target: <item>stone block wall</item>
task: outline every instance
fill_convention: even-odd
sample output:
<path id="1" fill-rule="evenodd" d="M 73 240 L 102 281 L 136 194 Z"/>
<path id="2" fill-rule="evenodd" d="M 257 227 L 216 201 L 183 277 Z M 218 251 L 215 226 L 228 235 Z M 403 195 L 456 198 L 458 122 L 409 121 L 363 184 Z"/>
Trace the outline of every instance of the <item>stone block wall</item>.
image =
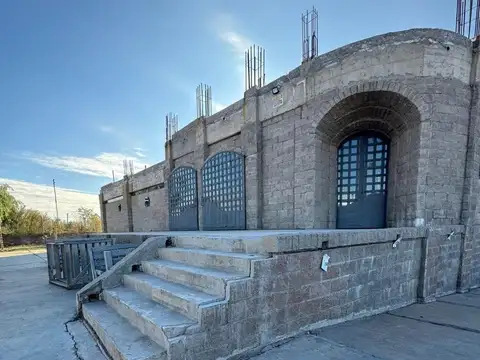
<path id="1" fill-rule="evenodd" d="M 103 230 L 106 232 L 129 232 L 129 227 L 128 214 L 126 201 L 123 197 L 121 200 L 109 202 L 105 204 L 106 224 L 107 224 L 106 229 Z M 121 206 L 121 210 L 118 209 L 119 204 Z"/>
<path id="2" fill-rule="evenodd" d="M 263 227 L 266 229 L 283 229 L 294 228 L 294 158 L 295 154 L 294 133 L 294 125 L 296 113 L 293 109 L 292 111 L 277 116 L 262 123 L 263 161 Z"/>
<path id="3" fill-rule="evenodd" d="M 214 358 L 225 356 L 233 353 L 254 352 L 271 343 L 321 326 L 380 313 L 417 302 L 434 301 L 437 297 L 456 291 L 459 271 L 460 247 L 465 227 L 416 228 L 395 228 L 384 230 L 324 232 L 303 232 L 280 235 L 267 235 L 255 244 L 245 243 L 247 250 L 251 246 L 261 252 L 269 252 L 273 257 L 252 261 L 251 277 L 229 282 L 227 286 L 227 302 L 213 314 L 208 332 L 195 334 L 186 338 L 186 349 L 191 358 L 202 355 Z M 326 271 L 321 269 L 322 258 L 327 254 L 330 258 Z M 452 229 L 455 233 L 450 237 Z"/>
<path id="4" fill-rule="evenodd" d="M 168 206 L 165 188 L 164 187 L 139 193 L 132 195 L 132 206 L 133 230 L 138 232 L 151 231 L 166 230 L 168 227 L 167 220 L 168 222 Z M 145 198 L 149 197 L 150 203 L 149 207 L 145 206 Z"/>
<path id="5" fill-rule="evenodd" d="M 471 41 L 449 31 L 425 29 L 416 29 L 381 35 L 348 45 L 317 57 L 260 89 L 249 89 L 242 99 L 210 117 L 197 119 L 176 133 L 166 146 L 166 162 L 157 165 L 163 172 L 154 185 L 163 183 L 168 195 L 168 175 L 177 167 L 184 165 L 193 166 L 198 172 L 198 194 L 201 199 L 202 188 L 200 171 L 206 159 L 220 151 L 231 150 L 245 155 L 247 229 L 336 228 L 337 200 L 337 146 L 348 136 L 364 130 L 374 130 L 391 139 L 386 223 L 388 227 L 467 224 L 477 213 L 476 209 L 480 145 L 476 138 L 479 133 L 477 95 L 471 91 L 477 76 L 470 73 L 479 65 Z M 103 202 L 122 192 L 122 181 L 102 187 Z M 135 220 L 129 227 L 145 229 L 155 226 L 157 219 L 146 220 L 142 214 L 144 227 Z M 202 225 L 202 205 L 200 200 L 198 209 L 200 229 Z M 464 245 L 474 249 L 473 238 L 468 237 Z M 471 267 L 473 260 L 469 254 L 462 263 Z M 118 220 L 118 216 L 103 214 L 110 222 Z M 168 219 L 161 219 L 159 224 L 168 224 Z M 145 184 L 130 191 L 145 189 Z M 120 223 L 110 228 L 125 228 Z M 132 184 L 140 183 L 134 175 Z M 131 209 L 131 217 L 139 211 Z M 278 93 L 271 92 L 274 87 L 279 89 Z M 169 213 L 164 209 L 161 216 Z"/>

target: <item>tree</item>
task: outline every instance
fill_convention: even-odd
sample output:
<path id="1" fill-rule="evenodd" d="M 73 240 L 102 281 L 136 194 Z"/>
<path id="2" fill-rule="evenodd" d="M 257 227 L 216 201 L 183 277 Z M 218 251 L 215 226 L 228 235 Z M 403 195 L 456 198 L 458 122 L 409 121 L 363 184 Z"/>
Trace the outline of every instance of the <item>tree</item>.
<path id="1" fill-rule="evenodd" d="M 0 187 L 0 249 L 4 249 L 3 234 L 3 229 L 2 225 L 6 223 L 11 220 L 12 215 L 18 208 L 20 204 L 10 193 L 9 190 L 12 190 L 10 186 L 6 184 L 2 184 Z"/>
<path id="2" fill-rule="evenodd" d="M 101 232 L 101 221 L 99 215 L 97 214 L 91 209 L 83 207 L 80 207 L 77 211 L 80 221 L 80 232 Z"/>

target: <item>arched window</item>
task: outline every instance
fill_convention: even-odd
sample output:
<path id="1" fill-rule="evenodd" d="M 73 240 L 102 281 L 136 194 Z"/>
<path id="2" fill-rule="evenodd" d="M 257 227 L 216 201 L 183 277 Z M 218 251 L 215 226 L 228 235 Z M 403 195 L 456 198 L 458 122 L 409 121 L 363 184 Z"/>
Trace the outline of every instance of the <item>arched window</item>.
<path id="1" fill-rule="evenodd" d="M 386 226 L 386 211 L 389 141 L 377 133 L 362 133 L 351 136 L 338 147 L 337 162 L 337 228 L 382 228 Z"/>
<path id="2" fill-rule="evenodd" d="M 202 169 L 202 198 L 203 226 L 204 230 L 240 230 L 246 228 L 245 203 L 245 173 L 244 156 L 238 153 L 230 151 L 224 151 L 216 154 L 207 160 Z"/>

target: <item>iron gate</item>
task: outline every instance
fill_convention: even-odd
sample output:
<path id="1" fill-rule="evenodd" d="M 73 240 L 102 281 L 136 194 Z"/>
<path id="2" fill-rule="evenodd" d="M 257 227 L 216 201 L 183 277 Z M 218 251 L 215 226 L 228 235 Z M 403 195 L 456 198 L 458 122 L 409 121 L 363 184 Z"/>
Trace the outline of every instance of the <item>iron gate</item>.
<path id="1" fill-rule="evenodd" d="M 169 211 L 169 230 L 198 230 L 198 209 L 197 186 L 197 172 L 194 168 L 182 166 L 175 169 L 171 174 L 168 181 Z"/>
<path id="2" fill-rule="evenodd" d="M 244 156 L 239 153 L 228 151 L 218 153 L 206 161 L 202 170 L 202 200 L 203 226 L 205 230 L 241 230 L 246 228 L 245 203 L 245 171 Z"/>
<path id="3" fill-rule="evenodd" d="M 337 180 L 337 228 L 383 228 L 386 224 L 387 173 L 388 167 L 388 141 L 376 134 L 361 134 L 348 139 L 338 148 L 337 169 L 338 173 Z"/>

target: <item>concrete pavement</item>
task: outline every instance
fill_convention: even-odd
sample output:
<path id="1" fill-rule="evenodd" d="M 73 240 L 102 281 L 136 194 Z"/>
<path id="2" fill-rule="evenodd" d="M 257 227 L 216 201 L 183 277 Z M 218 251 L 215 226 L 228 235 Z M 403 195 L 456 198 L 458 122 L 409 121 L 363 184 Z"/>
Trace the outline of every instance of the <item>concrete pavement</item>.
<path id="1" fill-rule="evenodd" d="M 253 358 L 257 360 L 363 360 L 367 359 L 394 360 L 413 360 L 434 358 L 438 360 L 465 359 L 480 359 L 480 288 L 466 294 L 456 294 L 441 298 L 430 304 L 417 304 L 385 314 L 315 330 L 311 334 L 296 338 L 282 345 Z M 75 291 L 69 291 L 48 283 L 45 254 L 0 257 L 0 360 L 100 360 L 105 359 L 81 321 L 68 322 L 73 318 L 75 307 Z"/>
<path id="2" fill-rule="evenodd" d="M 30 254 L 4 257 L 0 257 L 0 360 L 100 360 L 105 359 L 81 321 L 67 322 L 73 318 L 75 310 L 75 291 L 65 289 L 49 284 L 46 261 L 46 254 Z"/>
<path id="3" fill-rule="evenodd" d="M 252 359 L 259 360 L 288 360 L 292 359 L 311 360 L 360 360 L 369 359 L 392 360 L 408 360 L 431 359 L 441 360 L 462 359 L 480 359 L 480 288 L 466 294 L 455 294 L 439 299 L 435 302 L 427 304 L 416 304 L 384 314 L 320 329 L 313 331 L 309 334 L 292 340 L 285 344 L 258 356 Z"/>

